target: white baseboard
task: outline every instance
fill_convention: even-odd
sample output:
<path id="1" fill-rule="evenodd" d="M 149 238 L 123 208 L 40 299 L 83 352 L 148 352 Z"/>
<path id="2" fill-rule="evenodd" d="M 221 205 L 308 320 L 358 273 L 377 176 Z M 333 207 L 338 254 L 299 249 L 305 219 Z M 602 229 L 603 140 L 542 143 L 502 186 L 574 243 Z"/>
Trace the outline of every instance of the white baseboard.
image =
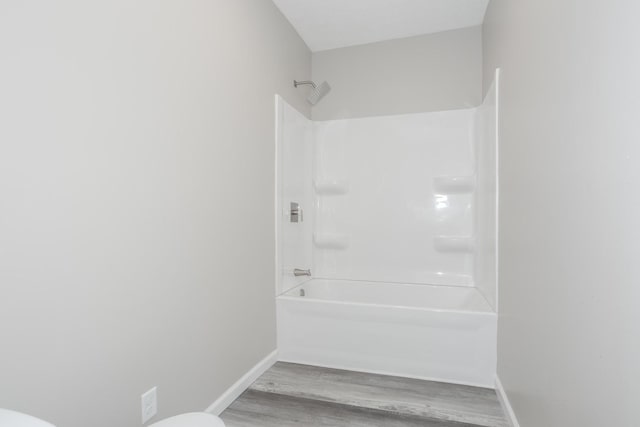
<path id="1" fill-rule="evenodd" d="M 229 388 L 213 403 L 204 411 L 215 415 L 219 415 L 229 406 L 259 377 L 275 364 L 278 359 L 277 354 L 277 350 L 275 350 L 252 368 L 235 383 Z"/>
<path id="2" fill-rule="evenodd" d="M 496 376 L 495 388 L 498 398 L 507 418 L 508 421 L 512 427 L 521 427 L 517 419 L 514 411 L 509 401 L 505 391 L 500 380 L 498 376 Z"/>

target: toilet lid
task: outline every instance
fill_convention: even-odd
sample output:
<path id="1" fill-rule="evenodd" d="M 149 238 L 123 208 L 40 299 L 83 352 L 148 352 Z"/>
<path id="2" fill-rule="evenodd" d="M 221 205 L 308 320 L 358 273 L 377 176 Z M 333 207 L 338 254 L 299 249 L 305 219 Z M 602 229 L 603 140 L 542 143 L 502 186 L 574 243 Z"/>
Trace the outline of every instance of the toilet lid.
<path id="1" fill-rule="evenodd" d="M 55 427 L 49 423 L 28 415 L 0 408 L 0 426 L 23 427 Z"/>
<path id="2" fill-rule="evenodd" d="M 205 413 L 191 413 L 180 415 L 160 421 L 148 427 L 223 427 L 225 426 L 221 419 L 211 414 Z"/>

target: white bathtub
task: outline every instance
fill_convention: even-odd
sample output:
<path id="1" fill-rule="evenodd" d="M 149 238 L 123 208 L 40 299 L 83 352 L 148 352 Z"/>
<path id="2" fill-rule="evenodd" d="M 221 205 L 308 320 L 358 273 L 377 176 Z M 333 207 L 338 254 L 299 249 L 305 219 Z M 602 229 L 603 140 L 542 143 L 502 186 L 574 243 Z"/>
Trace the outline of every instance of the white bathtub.
<path id="1" fill-rule="evenodd" d="M 495 382 L 497 317 L 483 296 L 474 288 L 380 283 L 313 279 L 277 297 L 278 343 L 280 360 L 298 363 L 481 386 L 493 388 Z"/>

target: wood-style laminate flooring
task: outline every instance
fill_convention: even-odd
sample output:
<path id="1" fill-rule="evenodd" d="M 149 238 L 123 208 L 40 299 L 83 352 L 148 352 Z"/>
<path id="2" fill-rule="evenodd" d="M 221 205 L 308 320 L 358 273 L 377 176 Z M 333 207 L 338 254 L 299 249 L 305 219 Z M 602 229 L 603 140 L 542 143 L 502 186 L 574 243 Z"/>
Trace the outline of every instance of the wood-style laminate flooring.
<path id="1" fill-rule="evenodd" d="M 220 416 L 228 427 L 288 427 L 293 426 L 322 427 L 509 427 L 494 390 L 482 388 L 372 374 L 279 362 L 264 374 Z"/>

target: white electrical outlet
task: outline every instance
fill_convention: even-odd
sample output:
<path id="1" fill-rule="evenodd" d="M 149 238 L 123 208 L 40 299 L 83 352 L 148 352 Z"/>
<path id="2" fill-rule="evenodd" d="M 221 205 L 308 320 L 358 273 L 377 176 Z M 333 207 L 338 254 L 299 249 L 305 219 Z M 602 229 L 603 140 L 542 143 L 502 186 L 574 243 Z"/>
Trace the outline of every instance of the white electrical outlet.
<path id="1" fill-rule="evenodd" d="M 141 397 L 142 411 L 142 424 L 144 424 L 157 414 L 157 388 L 153 386 L 153 388 L 144 393 Z"/>

